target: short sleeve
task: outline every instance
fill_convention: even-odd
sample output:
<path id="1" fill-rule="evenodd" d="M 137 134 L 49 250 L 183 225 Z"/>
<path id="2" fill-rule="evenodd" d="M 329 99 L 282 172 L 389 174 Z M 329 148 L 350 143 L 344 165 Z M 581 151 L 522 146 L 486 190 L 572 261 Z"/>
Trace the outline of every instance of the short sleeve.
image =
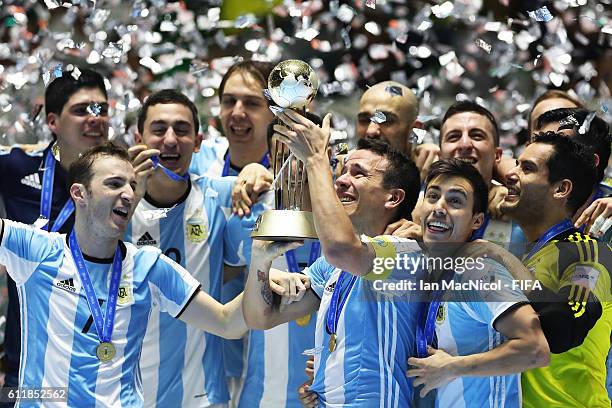
<path id="1" fill-rule="evenodd" d="M 491 288 L 468 291 L 466 296 L 468 312 L 474 319 L 493 327 L 496 320 L 508 310 L 518 304 L 527 303 L 528 299 L 522 291 L 520 285 L 516 284 L 510 272 L 502 265 L 490 259 L 486 259 L 483 263 L 484 267 L 477 275 L 473 272 L 465 275 L 468 279 L 475 279 L 492 284 Z"/>
<path id="2" fill-rule="evenodd" d="M 309 267 L 304 269 L 303 272 L 305 274 L 311 279 L 311 286 L 312 288 L 319 298 L 322 298 L 325 286 L 327 282 L 331 277 L 335 269 L 336 268 L 326 262 L 324 258 L 320 257 Z"/>
<path id="3" fill-rule="evenodd" d="M 51 234 L 45 231 L 34 228 L 28 225 L 4 219 L 3 228 L 1 233 L 0 254 L 0 263 L 6 266 L 7 271 L 16 283 L 19 286 L 25 283 L 40 264 L 62 245 L 62 240 L 59 234 Z"/>
<path id="4" fill-rule="evenodd" d="M 144 250 L 148 256 L 158 256 L 157 260 L 153 264 L 149 273 L 149 281 L 154 287 L 152 293 L 157 299 L 160 305 L 160 309 L 175 317 L 180 314 L 199 288 L 200 284 L 197 280 L 190 275 L 188 271 L 166 256 L 158 252 Z"/>

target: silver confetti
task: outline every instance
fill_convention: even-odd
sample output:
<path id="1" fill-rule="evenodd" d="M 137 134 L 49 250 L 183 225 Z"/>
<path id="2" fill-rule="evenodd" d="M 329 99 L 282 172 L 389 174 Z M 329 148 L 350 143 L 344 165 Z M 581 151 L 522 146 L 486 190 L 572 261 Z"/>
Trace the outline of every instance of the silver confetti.
<path id="1" fill-rule="evenodd" d="M 543 22 L 547 22 L 551 20 L 552 20 L 553 16 L 552 15 L 546 6 L 544 6 L 540 8 L 533 11 L 528 11 L 529 16 L 537 21 Z"/>
<path id="2" fill-rule="evenodd" d="M 578 122 L 573 115 L 571 115 L 559 121 L 559 128 L 577 127 L 579 124 Z"/>
<path id="3" fill-rule="evenodd" d="M 387 121 L 386 116 L 383 112 L 379 111 L 377 111 L 370 117 L 370 121 L 377 124 L 381 124 Z"/>
<path id="4" fill-rule="evenodd" d="M 71 76 L 76 80 L 78 80 L 80 78 L 81 74 L 81 72 L 78 67 L 74 67 L 72 71 Z"/>
<path id="5" fill-rule="evenodd" d="M 583 123 L 580 127 L 578 131 L 578 133 L 583 135 L 587 133 L 590 129 L 590 125 L 595 116 L 595 112 L 592 112 L 588 114 Z"/>
<path id="6" fill-rule="evenodd" d="M 393 96 L 403 96 L 403 94 L 402 90 L 399 86 L 393 85 L 388 85 L 385 89 L 386 92 Z"/>
<path id="7" fill-rule="evenodd" d="M 475 41 L 475 44 L 479 47 L 485 51 L 489 54 L 491 53 L 492 45 L 479 38 L 478 37 Z"/>
<path id="8" fill-rule="evenodd" d="M 98 117 L 101 116 L 102 110 L 102 108 L 100 104 L 93 102 L 89 104 L 86 109 L 88 113 L 92 116 Z"/>

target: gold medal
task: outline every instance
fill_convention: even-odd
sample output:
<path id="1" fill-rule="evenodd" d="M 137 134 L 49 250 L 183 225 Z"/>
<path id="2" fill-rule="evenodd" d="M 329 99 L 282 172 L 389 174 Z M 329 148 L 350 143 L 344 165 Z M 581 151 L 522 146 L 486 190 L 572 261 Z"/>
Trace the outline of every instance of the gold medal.
<path id="1" fill-rule="evenodd" d="M 334 352 L 336 348 L 336 334 L 334 333 L 332 333 L 329 340 L 329 350 L 330 352 Z"/>
<path id="2" fill-rule="evenodd" d="M 308 325 L 311 319 L 311 314 L 308 314 L 296 319 L 296 322 L 299 326 L 303 327 Z"/>
<path id="3" fill-rule="evenodd" d="M 115 356 L 116 352 L 115 348 L 113 344 L 109 342 L 102 342 L 97 346 L 96 350 L 96 354 L 100 361 L 105 362 L 111 361 L 114 356 Z"/>

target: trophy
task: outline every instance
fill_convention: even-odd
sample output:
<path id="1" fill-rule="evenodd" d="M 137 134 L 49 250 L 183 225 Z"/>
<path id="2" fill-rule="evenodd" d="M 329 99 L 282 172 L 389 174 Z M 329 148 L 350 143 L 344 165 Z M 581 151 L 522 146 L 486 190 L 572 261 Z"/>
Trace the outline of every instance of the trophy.
<path id="1" fill-rule="evenodd" d="M 272 188 L 274 192 L 274 210 L 268 210 L 261 214 L 257 220 L 251 235 L 253 239 L 277 241 L 291 241 L 309 239 L 317 239 L 312 212 L 301 210 L 305 193 L 305 182 L 306 172 L 304 163 L 291 154 L 287 146 L 277 140 L 272 142 L 271 151 L 272 166 L 274 177 Z M 313 69 L 306 63 L 300 60 L 285 60 L 278 64 L 272 71 L 268 79 L 268 91 L 272 99 L 280 108 L 297 110 L 303 113 L 306 105 L 314 99 L 318 88 L 318 79 Z"/>

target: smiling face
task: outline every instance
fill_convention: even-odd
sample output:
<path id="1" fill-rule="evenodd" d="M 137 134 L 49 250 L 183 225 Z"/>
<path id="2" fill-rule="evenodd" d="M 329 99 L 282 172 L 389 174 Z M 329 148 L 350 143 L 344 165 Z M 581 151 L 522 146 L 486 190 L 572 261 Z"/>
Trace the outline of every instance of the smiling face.
<path id="1" fill-rule="evenodd" d="M 268 106 L 267 102 L 263 95 L 263 87 L 250 73 L 237 71 L 230 76 L 225 84 L 221 101 L 220 119 L 224 134 L 231 145 L 260 146 L 265 149 L 267 145 L 267 127 L 274 117 Z"/>
<path id="2" fill-rule="evenodd" d="M 462 177 L 441 175 L 431 180 L 426 189 L 423 202 L 421 207 L 423 239 L 424 243 L 437 243 L 441 242 L 454 243 L 467 242 L 473 231 L 479 228 L 483 221 L 483 213 L 473 214 L 474 198 L 474 190 L 469 181 Z"/>
<path id="3" fill-rule="evenodd" d="M 137 142 L 144 142 L 148 147 L 160 150 L 160 162 L 167 168 L 181 175 L 185 174 L 188 170 L 193 152 L 198 151 L 201 143 L 202 137 L 196 133 L 192 112 L 186 105 L 175 103 L 160 103 L 149 107 L 143 128 L 143 134 L 137 137 Z"/>
<path id="4" fill-rule="evenodd" d="M 416 118 L 417 102 L 416 98 L 408 88 L 402 87 L 402 95 L 396 95 L 389 93 L 386 89 L 387 85 L 384 83 L 373 86 L 365 92 L 360 101 L 356 133 L 358 138 L 382 138 L 394 148 L 406 154 L 410 153 L 411 144 L 410 139 L 410 135 L 412 127 Z M 377 123 L 370 120 L 377 111 L 382 112 L 386 118 L 385 122 Z"/>
<path id="5" fill-rule="evenodd" d="M 468 161 L 475 166 L 487 184 L 491 182 L 494 165 L 500 161 L 502 153 L 501 148 L 495 147 L 494 130 L 492 123 L 484 116 L 475 112 L 461 112 L 449 117 L 444 123 L 441 129 L 441 146 L 440 154 L 441 158 L 460 158 Z"/>
<path id="6" fill-rule="evenodd" d="M 135 209 L 135 198 L 134 191 L 136 187 L 135 173 L 131 163 L 115 157 L 103 156 L 97 158 L 92 166 L 92 177 L 88 186 L 80 185 L 85 192 L 81 191 L 82 199 L 77 201 L 78 209 L 86 211 L 86 217 L 89 234 L 97 239 L 118 239 L 123 236 Z"/>
<path id="7" fill-rule="evenodd" d="M 336 193 L 353 224 L 359 232 L 375 229 L 383 222 L 385 227 L 388 221 L 393 215 L 393 210 L 398 206 L 396 194 L 398 189 L 386 189 L 383 185 L 383 177 L 388 165 L 387 159 L 369 150 L 361 149 L 351 153 L 342 170 L 342 174 L 337 179 L 335 185 Z M 389 214 L 385 215 L 386 210 Z"/>
<path id="8" fill-rule="evenodd" d="M 106 141 L 108 137 L 109 118 L 108 117 L 108 104 L 106 98 L 100 89 L 96 88 L 82 88 L 70 96 L 59 115 L 51 112 L 47 116 L 47 123 L 51 131 L 56 135 L 60 147 L 71 156 L 76 156 L 91 147 L 99 145 Z M 98 116 L 90 112 L 89 106 L 92 103 L 98 104 L 101 109 Z"/>
<path id="9" fill-rule="evenodd" d="M 547 208 L 552 208 L 556 207 L 552 201 L 552 192 L 557 185 L 550 185 L 548 181 L 549 172 L 546 164 L 554 149 L 551 145 L 540 143 L 533 143 L 527 146 L 517 161 L 517 165 L 506 174 L 506 185 L 508 189 L 508 193 L 501 205 L 501 210 L 506 214 L 515 219 L 533 220 L 538 219 Z"/>

